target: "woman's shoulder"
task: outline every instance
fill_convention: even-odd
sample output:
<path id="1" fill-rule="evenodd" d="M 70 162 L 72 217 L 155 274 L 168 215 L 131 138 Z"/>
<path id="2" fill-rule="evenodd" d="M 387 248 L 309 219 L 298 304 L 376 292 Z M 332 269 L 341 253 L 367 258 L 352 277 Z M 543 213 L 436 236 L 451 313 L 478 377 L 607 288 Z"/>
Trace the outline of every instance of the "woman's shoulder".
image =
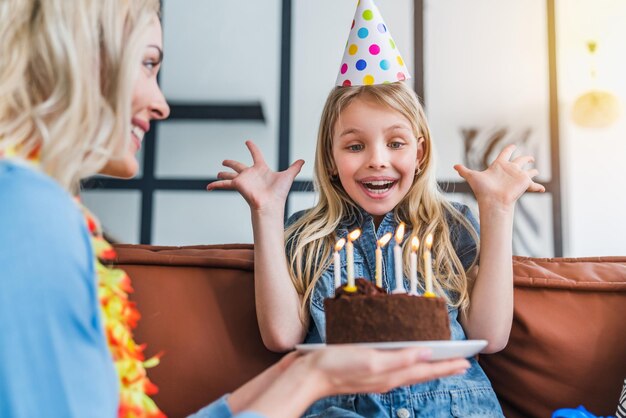
<path id="1" fill-rule="evenodd" d="M 36 215 L 59 211 L 55 215 L 59 221 L 63 221 L 66 215 L 70 215 L 73 219 L 78 212 L 77 208 L 70 194 L 59 185 L 55 180 L 38 170 L 20 162 L 6 160 L 0 162 L 0 200 L 2 204 L 0 208 L 0 213 L 4 212 L 4 216 L 14 214 L 14 220 L 23 218 L 31 214 Z"/>
<path id="2" fill-rule="evenodd" d="M 89 245 L 86 239 L 86 229 L 83 216 L 71 195 L 49 176 L 29 166 L 18 162 L 0 161 L 0 231 L 0 248 L 8 252 L 12 247 L 17 256 L 28 249 L 32 257 L 38 257 L 37 250 L 43 251 L 47 254 L 60 251 L 59 247 L 77 250 L 82 254 Z"/>
<path id="3" fill-rule="evenodd" d="M 33 198 L 42 199 L 36 197 L 43 192 L 44 197 L 54 199 L 56 202 L 58 199 L 71 201 L 71 196 L 54 179 L 28 164 L 10 160 L 0 160 L 0 193 L 6 197 L 11 197 L 11 200 L 23 202 L 26 199 Z"/>

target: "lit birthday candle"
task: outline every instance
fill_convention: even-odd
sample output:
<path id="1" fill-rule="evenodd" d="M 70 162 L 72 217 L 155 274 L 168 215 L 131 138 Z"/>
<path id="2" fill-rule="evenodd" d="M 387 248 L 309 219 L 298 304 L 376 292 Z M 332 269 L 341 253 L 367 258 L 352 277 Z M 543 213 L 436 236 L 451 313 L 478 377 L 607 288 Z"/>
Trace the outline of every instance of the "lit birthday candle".
<path id="1" fill-rule="evenodd" d="M 424 296 L 429 297 L 434 297 L 435 295 L 433 292 L 433 277 L 432 264 L 431 249 L 433 242 L 433 238 L 432 234 L 428 234 L 425 241 L 425 249 L 423 257 L 424 257 L 425 281 L 425 291 Z"/>
<path id="2" fill-rule="evenodd" d="M 334 279 L 335 289 L 341 286 L 341 271 L 340 256 L 339 252 L 344 246 L 346 241 L 345 238 L 341 238 L 336 244 L 334 250 L 335 250 L 333 255 L 334 263 Z"/>
<path id="3" fill-rule="evenodd" d="M 401 245 L 404 235 L 405 224 L 401 222 L 397 229 L 395 234 L 394 259 L 395 281 L 395 288 L 392 293 L 406 293 L 403 284 L 402 254 L 402 250 Z"/>
<path id="4" fill-rule="evenodd" d="M 377 242 L 377 246 L 375 254 L 375 263 L 376 261 L 375 268 L 376 268 L 375 273 L 376 286 L 382 289 L 382 252 L 381 248 L 382 248 L 390 241 L 392 237 L 392 233 L 388 232 L 380 238 Z"/>
<path id="5" fill-rule="evenodd" d="M 344 289 L 347 291 L 353 292 L 356 291 L 355 281 L 354 274 L 354 267 L 353 242 L 360 236 L 361 230 L 357 229 L 348 234 L 348 239 L 346 245 L 347 271 L 347 285 Z"/>
<path id="6" fill-rule="evenodd" d="M 411 243 L 410 264 L 410 288 L 409 295 L 417 295 L 417 253 L 419 246 L 419 241 L 417 236 L 413 236 Z"/>

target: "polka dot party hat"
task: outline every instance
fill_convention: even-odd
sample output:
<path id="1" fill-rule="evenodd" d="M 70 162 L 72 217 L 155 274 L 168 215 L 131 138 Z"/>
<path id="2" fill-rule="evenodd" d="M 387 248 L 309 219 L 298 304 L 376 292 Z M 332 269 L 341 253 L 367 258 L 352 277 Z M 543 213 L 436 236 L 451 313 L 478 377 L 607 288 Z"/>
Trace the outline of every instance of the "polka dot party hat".
<path id="1" fill-rule="evenodd" d="M 411 78 L 395 43 L 377 7 L 372 0 L 359 0 L 340 68 L 336 83 L 337 86 L 351 86 L 381 84 L 401 81 Z"/>

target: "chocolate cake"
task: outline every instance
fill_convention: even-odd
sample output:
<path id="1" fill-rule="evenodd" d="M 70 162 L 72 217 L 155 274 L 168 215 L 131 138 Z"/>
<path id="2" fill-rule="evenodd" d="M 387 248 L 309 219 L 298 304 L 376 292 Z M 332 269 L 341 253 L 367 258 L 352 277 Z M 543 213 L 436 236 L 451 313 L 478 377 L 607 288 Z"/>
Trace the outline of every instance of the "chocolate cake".
<path id="1" fill-rule="evenodd" d="M 328 344 L 367 342 L 413 341 L 436 340 L 447 340 L 451 339 L 447 306 L 444 299 L 436 297 L 413 296 L 405 294 L 389 294 L 365 279 L 359 278 L 355 280 L 357 292 L 346 292 L 343 287 L 337 289 L 335 297 L 325 299 L 324 304 L 326 315 L 326 338 Z"/>

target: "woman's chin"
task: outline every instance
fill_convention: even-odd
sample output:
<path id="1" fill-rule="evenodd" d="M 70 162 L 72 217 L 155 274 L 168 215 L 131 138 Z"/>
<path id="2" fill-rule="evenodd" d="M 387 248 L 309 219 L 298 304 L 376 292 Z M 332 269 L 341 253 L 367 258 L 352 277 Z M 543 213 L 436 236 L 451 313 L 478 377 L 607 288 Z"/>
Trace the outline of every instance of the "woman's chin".
<path id="1" fill-rule="evenodd" d="M 105 166 L 100 172 L 99 174 L 118 178 L 127 179 L 134 178 L 137 174 L 139 169 L 137 161 L 133 157 L 132 161 L 126 160 L 121 160 L 109 161 Z"/>

